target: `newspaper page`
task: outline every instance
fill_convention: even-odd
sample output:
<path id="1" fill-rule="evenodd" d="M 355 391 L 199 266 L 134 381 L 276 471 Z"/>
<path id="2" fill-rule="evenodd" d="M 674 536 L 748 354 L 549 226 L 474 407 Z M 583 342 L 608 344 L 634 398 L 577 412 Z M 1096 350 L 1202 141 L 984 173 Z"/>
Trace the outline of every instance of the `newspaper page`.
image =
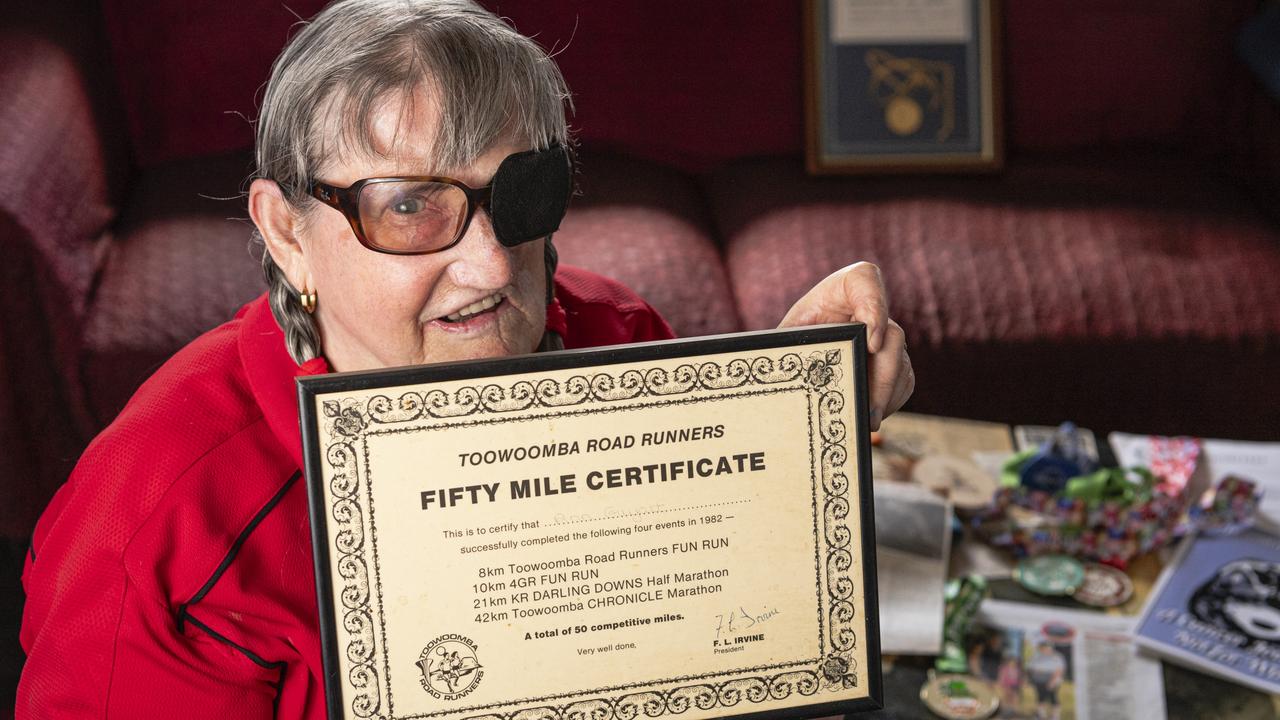
<path id="1" fill-rule="evenodd" d="M 891 654 L 926 655 L 937 654 L 941 651 L 944 611 L 943 591 L 947 570 L 951 531 L 951 509 L 945 500 L 918 486 L 899 483 L 881 483 L 875 490 L 877 572 L 882 652 Z"/>

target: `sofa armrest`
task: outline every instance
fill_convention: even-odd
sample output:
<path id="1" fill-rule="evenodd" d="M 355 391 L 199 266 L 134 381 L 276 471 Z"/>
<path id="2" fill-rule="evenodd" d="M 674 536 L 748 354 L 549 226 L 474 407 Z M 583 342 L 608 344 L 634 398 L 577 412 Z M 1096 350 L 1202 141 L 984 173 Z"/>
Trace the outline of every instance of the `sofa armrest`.
<path id="1" fill-rule="evenodd" d="M 88 80 L 76 52 L 37 30 L 13 28 L 0 29 L 0 209 L 5 212 L 23 229 L 37 256 L 49 268 L 45 276 L 56 285 L 61 304 L 77 319 L 82 316 L 101 252 L 102 237 L 115 216 L 111 179 L 120 165 L 105 145 Z"/>
<path id="2" fill-rule="evenodd" d="M 66 463 L 73 460 L 92 424 L 82 399 L 78 369 L 83 330 L 91 292 L 108 243 L 125 169 L 120 134 L 101 120 L 111 90 L 92 74 L 105 72 L 91 34 L 94 22 L 55 3 L 52 10 L 0 29 L 0 221 L 0 248 L 4 249 L 5 287 L 0 296 L 0 343 L 7 345 L 3 362 L 10 389 L 0 404 L 10 423 L 37 422 L 44 430 L 25 434 L 31 457 L 15 466 L 0 467 L 3 475 L 27 479 L 25 487 L 35 499 L 65 478 Z M 30 404 L 14 406 L 27 387 L 41 390 L 48 402 L 61 406 L 58 420 L 30 411 Z M 32 518 L 20 514 L 26 506 L 0 516 L 0 531 L 10 532 Z M 26 407 L 26 420 L 11 413 Z"/>

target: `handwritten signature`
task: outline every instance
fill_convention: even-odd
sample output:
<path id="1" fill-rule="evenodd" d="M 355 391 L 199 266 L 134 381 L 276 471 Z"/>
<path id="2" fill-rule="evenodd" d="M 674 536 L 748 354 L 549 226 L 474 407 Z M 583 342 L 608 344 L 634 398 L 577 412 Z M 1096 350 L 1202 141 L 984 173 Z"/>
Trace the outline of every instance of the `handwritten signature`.
<path id="1" fill-rule="evenodd" d="M 734 634 L 748 630 L 756 625 L 764 622 L 779 614 L 780 610 L 767 608 L 759 614 L 753 615 L 740 605 L 737 609 L 730 612 L 727 616 L 723 614 L 717 614 L 716 640 L 720 639 L 724 633 Z"/>

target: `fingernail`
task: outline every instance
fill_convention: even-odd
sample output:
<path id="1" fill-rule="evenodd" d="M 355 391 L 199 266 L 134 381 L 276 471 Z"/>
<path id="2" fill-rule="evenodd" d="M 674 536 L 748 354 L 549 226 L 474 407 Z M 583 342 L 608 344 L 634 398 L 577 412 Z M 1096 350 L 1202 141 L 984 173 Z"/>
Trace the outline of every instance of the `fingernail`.
<path id="1" fill-rule="evenodd" d="M 871 410 L 869 419 L 872 431 L 878 429 L 881 421 L 881 412 L 878 408 Z"/>

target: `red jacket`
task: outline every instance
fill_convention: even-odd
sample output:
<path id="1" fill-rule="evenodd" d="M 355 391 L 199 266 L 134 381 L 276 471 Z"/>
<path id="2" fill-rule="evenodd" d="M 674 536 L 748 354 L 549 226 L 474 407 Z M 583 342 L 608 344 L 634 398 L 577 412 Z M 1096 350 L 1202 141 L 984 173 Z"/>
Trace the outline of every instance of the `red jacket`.
<path id="1" fill-rule="evenodd" d="M 301 480 L 301 447 L 294 377 L 328 371 L 323 358 L 298 366 L 289 357 L 264 295 L 246 306 L 233 319 L 184 347 L 139 389 L 116 420 L 93 441 L 38 522 L 23 576 L 27 597 L 20 640 L 28 655 L 18 690 L 17 718 L 109 717 L 114 718 L 324 718 L 322 669 L 305 487 Z M 587 347 L 673 337 L 669 327 L 650 306 L 620 285 L 590 273 L 562 266 L 556 278 L 558 305 L 548 309 L 548 326 L 563 331 L 566 348 Z"/>

